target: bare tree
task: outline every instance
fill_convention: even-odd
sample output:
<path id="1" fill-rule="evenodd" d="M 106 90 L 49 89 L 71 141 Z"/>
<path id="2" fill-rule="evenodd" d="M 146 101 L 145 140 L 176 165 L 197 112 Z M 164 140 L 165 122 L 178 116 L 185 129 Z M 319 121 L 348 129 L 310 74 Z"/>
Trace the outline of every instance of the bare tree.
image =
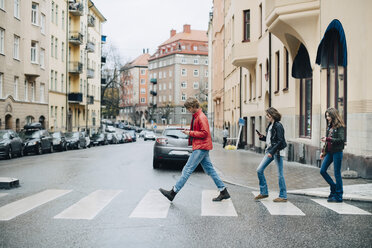
<path id="1" fill-rule="evenodd" d="M 160 114 L 162 119 L 166 119 L 167 123 L 169 123 L 169 115 L 172 113 L 174 113 L 175 107 L 171 102 L 164 102 L 160 108 L 158 109 L 159 113 Z"/>
<path id="2" fill-rule="evenodd" d="M 198 99 L 200 103 L 200 107 L 201 107 L 203 112 L 206 113 L 208 112 L 208 92 L 207 83 L 201 83 L 199 86 L 199 92 L 195 95 L 197 99 Z"/>

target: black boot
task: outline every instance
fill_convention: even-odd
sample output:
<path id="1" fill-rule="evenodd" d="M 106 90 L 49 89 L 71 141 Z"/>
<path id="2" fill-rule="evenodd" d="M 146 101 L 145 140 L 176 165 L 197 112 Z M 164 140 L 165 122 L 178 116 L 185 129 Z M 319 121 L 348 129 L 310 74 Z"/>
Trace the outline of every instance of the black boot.
<path id="1" fill-rule="evenodd" d="M 173 188 L 169 191 L 165 190 L 161 188 L 159 190 L 169 201 L 173 201 L 173 200 L 177 193 L 173 190 Z"/>
<path id="2" fill-rule="evenodd" d="M 229 199 L 230 197 L 230 196 L 226 188 L 222 191 L 220 191 L 220 193 L 218 197 L 214 198 L 213 197 L 213 201 L 221 201 L 225 199 Z"/>

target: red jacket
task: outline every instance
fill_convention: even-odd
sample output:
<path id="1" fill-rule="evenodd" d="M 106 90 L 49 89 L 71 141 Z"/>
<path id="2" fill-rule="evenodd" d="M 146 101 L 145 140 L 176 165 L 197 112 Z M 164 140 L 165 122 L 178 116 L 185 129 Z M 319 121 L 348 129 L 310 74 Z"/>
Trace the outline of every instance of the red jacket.
<path id="1" fill-rule="evenodd" d="M 194 114 L 193 115 L 193 121 L 192 121 L 190 126 L 189 143 L 190 144 L 192 139 L 192 146 L 193 150 L 212 150 L 213 148 L 212 142 L 209 125 L 208 120 L 204 113 L 203 113 L 201 109 L 200 109 Z"/>

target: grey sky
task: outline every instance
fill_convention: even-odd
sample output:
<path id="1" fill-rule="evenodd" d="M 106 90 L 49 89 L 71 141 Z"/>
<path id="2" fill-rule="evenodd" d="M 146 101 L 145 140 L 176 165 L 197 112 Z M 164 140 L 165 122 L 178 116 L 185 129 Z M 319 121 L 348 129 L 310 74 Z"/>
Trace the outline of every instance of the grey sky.
<path id="1" fill-rule="evenodd" d="M 150 55 L 156 51 L 157 46 L 169 38 L 171 28 L 176 29 L 177 33 L 182 31 L 184 24 L 191 24 L 191 29 L 200 30 L 207 30 L 209 17 L 213 2 L 212 0 L 92 0 L 96 6 L 108 21 L 103 26 L 103 34 L 107 36 L 107 44 L 111 43 L 118 48 L 124 61 L 127 61 L 135 58 L 141 54 L 143 48 L 150 48 Z"/>

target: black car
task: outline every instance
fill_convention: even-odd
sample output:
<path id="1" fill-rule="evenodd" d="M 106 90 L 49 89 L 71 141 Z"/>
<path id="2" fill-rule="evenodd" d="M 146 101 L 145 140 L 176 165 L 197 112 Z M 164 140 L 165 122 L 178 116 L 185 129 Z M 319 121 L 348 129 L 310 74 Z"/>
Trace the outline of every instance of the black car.
<path id="1" fill-rule="evenodd" d="M 27 155 L 28 153 L 32 153 L 41 154 L 46 151 L 48 151 L 51 153 L 54 151 L 53 146 L 53 139 L 52 137 L 47 130 L 42 129 L 41 125 L 36 125 L 41 123 L 39 123 L 33 124 L 33 123 L 24 126 L 24 130 L 20 133 L 20 137 L 22 138 L 24 147 L 24 154 Z"/>
<path id="2" fill-rule="evenodd" d="M 65 136 L 66 135 L 62 132 L 53 132 L 51 134 L 53 138 L 53 144 L 54 150 L 65 151 L 67 150 L 67 142 Z"/>
<path id="3" fill-rule="evenodd" d="M 0 130 L 0 156 L 9 159 L 11 159 L 15 154 L 19 157 L 23 156 L 23 144 L 22 140 L 18 135 L 17 133 L 12 130 Z"/>
<path id="4" fill-rule="evenodd" d="M 65 134 L 67 143 L 69 149 L 74 149 L 87 148 L 87 145 L 85 137 L 83 133 L 78 131 L 74 132 L 68 132 Z"/>
<path id="5" fill-rule="evenodd" d="M 91 138 L 91 142 L 93 146 L 103 145 L 107 145 L 108 143 L 107 139 L 107 135 L 104 133 L 95 133 L 97 134 L 93 134 L 93 136 Z"/>

